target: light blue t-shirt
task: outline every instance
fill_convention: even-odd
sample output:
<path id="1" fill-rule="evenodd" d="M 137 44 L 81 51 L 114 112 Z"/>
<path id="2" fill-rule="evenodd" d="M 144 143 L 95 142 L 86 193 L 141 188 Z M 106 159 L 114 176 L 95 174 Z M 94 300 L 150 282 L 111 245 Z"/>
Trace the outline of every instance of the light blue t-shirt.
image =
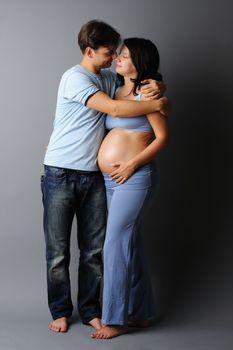
<path id="1" fill-rule="evenodd" d="M 108 69 L 101 70 L 100 74 L 95 74 L 87 70 L 80 65 L 76 65 L 64 73 L 61 79 L 58 91 L 56 111 L 53 130 L 45 156 L 43 164 L 47 165 L 77 170 L 94 171 L 98 170 L 97 161 L 97 156 L 99 148 L 105 134 L 105 114 L 87 107 L 86 103 L 89 97 L 98 91 L 102 91 L 111 97 L 114 97 L 116 86 L 116 75 Z"/>

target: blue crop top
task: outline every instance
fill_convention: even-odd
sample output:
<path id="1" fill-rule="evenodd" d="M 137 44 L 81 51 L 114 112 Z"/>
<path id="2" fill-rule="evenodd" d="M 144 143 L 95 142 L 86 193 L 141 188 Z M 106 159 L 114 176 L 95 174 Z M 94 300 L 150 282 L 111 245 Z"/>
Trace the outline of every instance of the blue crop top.
<path id="1" fill-rule="evenodd" d="M 142 132 L 149 132 L 153 133 L 153 130 L 146 116 L 146 115 L 131 117 L 112 117 L 111 115 L 107 115 L 105 121 L 105 126 L 107 130 L 110 130 L 114 128 L 119 128 Z M 135 100 L 140 100 L 140 95 L 136 95 L 138 96 L 135 96 Z"/>

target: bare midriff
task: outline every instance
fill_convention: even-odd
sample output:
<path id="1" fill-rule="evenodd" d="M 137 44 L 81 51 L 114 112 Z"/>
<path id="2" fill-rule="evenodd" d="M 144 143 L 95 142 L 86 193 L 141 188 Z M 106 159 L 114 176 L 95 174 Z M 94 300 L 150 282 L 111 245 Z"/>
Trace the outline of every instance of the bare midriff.
<path id="1" fill-rule="evenodd" d="M 106 173 L 110 173 L 115 169 L 111 164 L 115 162 L 122 161 L 129 161 L 146 148 L 150 144 L 154 137 L 153 133 L 147 132 L 139 132 L 125 129 L 115 128 L 110 130 L 104 139 L 99 150 L 98 157 L 98 164 L 101 171 Z"/>

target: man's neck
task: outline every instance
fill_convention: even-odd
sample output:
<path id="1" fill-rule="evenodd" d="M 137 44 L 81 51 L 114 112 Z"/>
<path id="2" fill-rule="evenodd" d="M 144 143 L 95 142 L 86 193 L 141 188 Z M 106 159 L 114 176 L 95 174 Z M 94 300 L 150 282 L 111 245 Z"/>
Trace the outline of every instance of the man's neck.
<path id="1" fill-rule="evenodd" d="M 100 73 L 100 69 L 94 66 L 88 61 L 84 58 L 83 58 L 80 64 L 80 66 L 81 66 L 86 69 L 95 74 L 99 74 Z"/>

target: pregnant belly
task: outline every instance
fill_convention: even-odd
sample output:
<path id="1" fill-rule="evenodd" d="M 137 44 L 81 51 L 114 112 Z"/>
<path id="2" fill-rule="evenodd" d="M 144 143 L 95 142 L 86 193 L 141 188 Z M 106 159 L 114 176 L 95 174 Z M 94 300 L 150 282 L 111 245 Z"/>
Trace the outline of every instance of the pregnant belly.
<path id="1" fill-rule="evenodd" d="M 128 161 L 134 157 L 144 149 L 145 149 L 150 142 L 152 137 L 150 133 L 134 132 L 122 129 L 116 129 L 111 130 L 104 139 L 99 150 L 98 157 L 98 164 L 101 171 L 108 173 L 112 172 L 114 168 L 111 164 L 118 161 Z"/>

